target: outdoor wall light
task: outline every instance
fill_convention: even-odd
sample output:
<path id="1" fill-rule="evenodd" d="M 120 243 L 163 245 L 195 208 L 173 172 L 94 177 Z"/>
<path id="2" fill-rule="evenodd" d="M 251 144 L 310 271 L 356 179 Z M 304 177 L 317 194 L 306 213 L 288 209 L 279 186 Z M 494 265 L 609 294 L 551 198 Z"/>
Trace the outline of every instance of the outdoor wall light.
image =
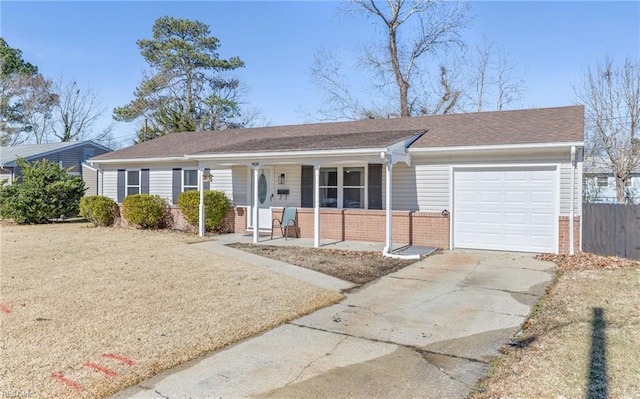
<path id="1" fill-rule="evenodd" d="M 213 179 L 213 175 L 211 173 L 205 172 L 204 174 L 203 172 L 202 178 L 203 182 L 207 182 L 211 183 Z"/>
<path id="2" fill-rule="evenodd" d="M 284 184 L 285 182 L 285 177 L 286 179 L 285 173 L 281 173 L 279 176 L 278 181 L 279 184 Z"/>

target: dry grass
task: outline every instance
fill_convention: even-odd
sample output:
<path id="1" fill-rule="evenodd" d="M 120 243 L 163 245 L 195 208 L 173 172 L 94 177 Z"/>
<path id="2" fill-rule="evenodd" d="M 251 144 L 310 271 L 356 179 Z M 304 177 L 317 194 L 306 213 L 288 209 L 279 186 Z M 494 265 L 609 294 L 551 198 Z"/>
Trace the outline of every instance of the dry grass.
<path id="1" fill-rule="evenodd" d="M 546 259 L 558 262 L 559 275 L 556 283 L 551 288 L 526 326 L 525 332 L 512 347 L 505 350 L 506 356 L 497 362 L 491 376 L 481 382 L 480 389 L 472 398 L 640 398 L 640 263 L 611 257 L 607 258 L 588 254 L 572 256 L 546 256 Z"/>
<path id="2" fill-rule="evenodd" d="M 404 260 L 385 257 L 380 252 L 343 250 L 314 248 L 306 248 L 291 246 L 276 246 L 236 243 L 229 246 L 259 255 L 316 271 L 358 284 L 362 284 L 372 281 L 402 268 L 418 260 Z"/>
<path id="3" fill-rule="evenodd" d="M 216 350 L 341 299 L 339 294 L 190 246 L 192 236 L 176 233 L 87 227 L 84 223 L 38 226 L 1 226 L 0 315 L 0 394 L 5 395 L 28 395 L 33 398 L 103 397 L 161 371 Z M 134 364 L 105 355 L 120 355 Z"/>

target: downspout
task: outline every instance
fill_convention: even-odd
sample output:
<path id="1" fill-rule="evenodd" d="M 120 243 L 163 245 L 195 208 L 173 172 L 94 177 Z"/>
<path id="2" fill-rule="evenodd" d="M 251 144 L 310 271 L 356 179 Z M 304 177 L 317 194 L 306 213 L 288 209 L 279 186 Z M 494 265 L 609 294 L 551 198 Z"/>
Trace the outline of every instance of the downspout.
<path id="1" fill-rule="evenodd" d="M 574 256 L 574 243 L 575 239 L 574 234 L 574 228 L 575 198 L 575 179 L 576 157 L 576 146 L 571 146 L 571 166 L 570 189 L 570 203 L 569 226 L 569 254 Z"/>
<path id="2" fill-rule="evenodd" d="M 253 235 L 253 243 L 257 244 L 259 240 L 259 212 L 258 205 L 259 201 L 258 192 L 258 182 L 259 162 L 253 162 L 252 164 L 254 180 L 253 191 L 253 207 L 252 211 L 253 215 L 253 228 L 254 226 Z"/>
<path id="3" fill-rule="evenodd" d="M 204 179 L 203 181 L 204 175 L 203 170 L 199 165 L 198 172 L 198 189 L 200 194 L 199 205 L 199 236 L 204 238 L 205 232 L 205 217 L 204 194 Z"/>
<path id="4" fill-rule="evenodd" d="M 314 247 L 319 249 L 320 245 L 320 198 L 319 191 L 320 169 L 320 165 L 314 165 Z"/>
<path id="5" fill-rule="evenodd" d="M 385 208 L 386 212 L 385 216 L 386 224 L 386 233 L 385 246 L 383 250 L 383 255 L 386 256 L 390 255 L 392 251 L 392 189 L 392 172 L 393 162 L 392 164 L 391 154 L 383 152 L 380 157 L 384 160 L 386 167 L 386 178 L 385 182 L 386 186 L 385 195 Z"/>

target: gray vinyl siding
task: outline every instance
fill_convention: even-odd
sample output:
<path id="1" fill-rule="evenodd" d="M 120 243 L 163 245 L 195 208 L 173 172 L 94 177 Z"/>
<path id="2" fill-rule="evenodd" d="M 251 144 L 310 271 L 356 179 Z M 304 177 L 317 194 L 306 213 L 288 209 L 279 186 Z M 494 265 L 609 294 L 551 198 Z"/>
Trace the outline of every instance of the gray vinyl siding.
<path id="1" fill-rule="evenodd" d="M 98 172 L 95 170 L 84 165 L 82 165 L 82 176 L 85 183 L 86 190 L 85 191 L 85 196 L 91 196 L 98 195 Z"/>
<path id="2" fill-rule="evenodd" d="M 83 158 L 85 148 L 93 149 L 93 156 L 97 156 L 109 152 L 88 142 L 87 144 L 71 148 L 64 148 L 41 157 L 31 157 L 27 158 L 31 163 L 31 161 L 47 159 L 49 161 L 60 165 L 66 169 L 70 169 L 71 173 L 82 174 L 82 168 L 81 163 L 87 160 Z"/>
<path id="3" fill-rule="evenodd" d="M 570 182 L 572 169 L 570 162 L 561 164 L 560 183 L 560 191 L 561 201 L 560 212 L 562 216 L 570 213 L 570 195 L 571 189 Z M 582 206 L 582 191 L 579 185 L 582 181 L 582 162 L 579 162 L 576 168 L 574 179 L 574 191 L 575 189 L 574 201 L 575 213 L 580 215 Z"/>
<path id="4" fill-rule="evenodd" d="M 301 189 L 302 169 L 300 165 L 292 165 L 276 165 L 274 168 L 272 188 L 274 196 L 272 204 L 277 207 L 285 207 L 289 206 L 296 207 L 300 207 L 302 202 L 301 195 Z M 287 196 L 277 194 L 278 189 L 289 189 L 289 195 Z M 281 173 L 285 173 L 285 184 L 279 184 L 278 179 Z"/>
<path id="5" fill-rule="evenodd" d="M 230 167 L 226 168 L 221 168 L 211 169 L 210 172 L 212 175 L 212 181 L 210 185 L 210 190 L 219 191 L 224 192 L 228 199 L 233 203 L 234 201 L 233 176 L 232 169 L 233 168 Z"/>
<path id="6" fill-rule="evenodd" d="M 118 174 L 117 169 L 109 169 L 103 171 L 102 180 L 102 189 L 103 195 L 112 199 L 117 202 L 118 198 L 117 187 Z"/>
<path id="7" fill-rule="evenodd" d="M 411 168 L 401 164 L 395 165 L 393 171 L 393 210 L 416 210 L 428 212 L 440 212 L 445 209 L 450 210 L 450 171 L 452 166 L 535 165 L 535 164 L 560 165 L 560 216 L 569 215 L 571 166 L 569 148 L 562 152 L 552 151 L 545 154 L 541 153 L 487 156 L 465 156 L 461 155 L 453 157 L 414 155 Z M 581 188 L 582 162 L 578 162 L 574 184 L 575 204 L 575 212 L 580 216 L 582 197 Z M 415 179 L 415 190 L 411 187 L 410 182 Z"/>
<path id="8" fill-rule="evenodd" d="M 248 196 L 247 192 L 248 186 L 248 168 L 245 166 L 232 166 L 232 181 L 233 203 L 236 205 L 248 205 Z"/>
<path id="9" fill-rule="evenodd" d="M 392 180 L 392 195 L 393 193 L 392 210 L 422 211 L 425 212 L 440 212 L 449 208 L 449 165 L 440 163 L 416 164 L 410 167 L 403 163 L 399 163 L 394 166 Z"/>
<path id="10" fill-rule="evenodd" d="M 157 167 L 155 168 L 150 168 L 149 177 L 149 194 L 157 195 L 165 199 L 167 202 L 172 203 L 172 167 L 163 167 L 159 168 Z"/>

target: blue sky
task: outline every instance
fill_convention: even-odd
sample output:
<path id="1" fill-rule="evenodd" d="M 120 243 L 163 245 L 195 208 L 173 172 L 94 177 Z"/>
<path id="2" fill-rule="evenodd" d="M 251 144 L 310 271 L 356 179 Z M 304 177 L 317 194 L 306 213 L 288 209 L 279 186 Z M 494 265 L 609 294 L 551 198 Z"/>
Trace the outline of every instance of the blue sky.
<path id="1" fill-rule="evenodd" d="M 26 60 L 38 66 L 41 73 L 50 78 L 62 76 L 89 85 L 99 92 L 107 110 L 100 123 L 105 125 L 111 122 L 111 110 L 130 101 L 146 65 L 136 45 L 136 39 L 151 38 L 151 27 L 156 19 L 164 15 L 198 20 L 210 25 L 212 35 L 220 38 L 220 58 L 239 56 L 247 65 L 236 74 L 249 89 L 246 99 L 250 106 L 260 110 L 263 120 L 273 125 L 303 123 L 307 120 L 301 109 L 313 111 L 318 108 L 322 94 L 310 83 L 309 72 L 314 52 L 323 47 L 349 52 L 359 44 L 369 41 L 374 33 L 371 21 L 363 18 L 345 17 L 338 14 L 339 1 L 236 1 L 232 2 L 214 1 L 68 1 L 4 1 L 0 2 L 0 34 L 12 47 L 21 49 Z M 477 43 L 482 32 L 510 52 L 510 58 L 523 71 L 528 93 L 521 103 L 525 108 L 570 105 L 575 102 L 572 85 L 579 83 L 586 68 L 609 56 L 615 61 L 640 58 L 640 2 L 542 1 L 476 1 L 470 3 L 474 20 L 463 36 L 468 43 Z M 136 124 L 117 123 L 114 133 L 122 145 L 129 145 L 136 129 Z"/>

